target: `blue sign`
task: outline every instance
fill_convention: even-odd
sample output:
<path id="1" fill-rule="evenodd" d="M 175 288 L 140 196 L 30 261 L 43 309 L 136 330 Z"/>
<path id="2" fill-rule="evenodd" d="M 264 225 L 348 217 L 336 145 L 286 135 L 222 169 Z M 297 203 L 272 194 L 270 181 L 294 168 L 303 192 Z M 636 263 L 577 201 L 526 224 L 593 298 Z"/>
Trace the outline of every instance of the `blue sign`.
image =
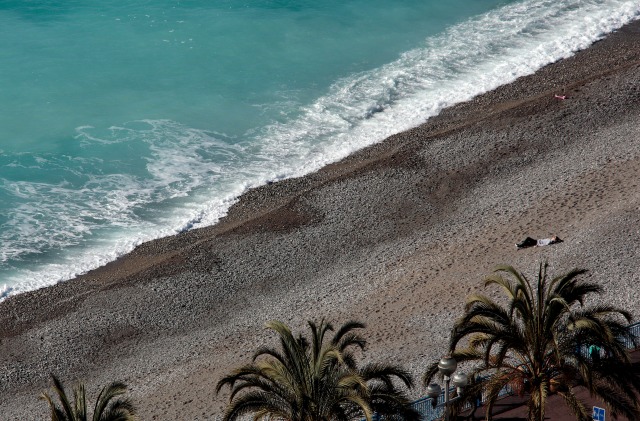
<path id="1" fill-rule="evenodd" d="M 592 415 L 593 421 L 605 421 L 605 409 L 594 406 Z"/>

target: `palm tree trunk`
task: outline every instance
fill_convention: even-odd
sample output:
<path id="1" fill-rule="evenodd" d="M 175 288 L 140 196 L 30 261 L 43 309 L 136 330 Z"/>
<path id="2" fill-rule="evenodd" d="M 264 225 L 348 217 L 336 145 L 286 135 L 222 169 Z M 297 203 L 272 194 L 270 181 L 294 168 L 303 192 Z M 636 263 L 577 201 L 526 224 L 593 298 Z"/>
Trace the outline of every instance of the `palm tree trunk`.
<path id="1" fill-rule="evenodd" d="M 529 408 L 528 421 L 544 421 L 545 417 L 546 395 L 546 386 L 543 381 L 542 383 L 532 390 L 529 402 Z"/>

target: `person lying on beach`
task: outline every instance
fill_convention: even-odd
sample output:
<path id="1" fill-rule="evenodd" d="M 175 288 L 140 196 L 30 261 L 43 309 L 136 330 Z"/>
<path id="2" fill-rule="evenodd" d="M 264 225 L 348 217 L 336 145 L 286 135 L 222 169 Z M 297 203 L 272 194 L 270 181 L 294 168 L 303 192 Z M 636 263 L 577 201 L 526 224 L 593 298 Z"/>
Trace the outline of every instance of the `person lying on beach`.
<path id="1" fill-rule="evenodd" d="M 525 238 L 522 242 L 515 244 L 518 249 L 530 247 L 537 247 L 549 245 L 561 242 L 563 241 L 555 235 L 551 237 L 543 239 L 534 239 L 530 237 Z"/>

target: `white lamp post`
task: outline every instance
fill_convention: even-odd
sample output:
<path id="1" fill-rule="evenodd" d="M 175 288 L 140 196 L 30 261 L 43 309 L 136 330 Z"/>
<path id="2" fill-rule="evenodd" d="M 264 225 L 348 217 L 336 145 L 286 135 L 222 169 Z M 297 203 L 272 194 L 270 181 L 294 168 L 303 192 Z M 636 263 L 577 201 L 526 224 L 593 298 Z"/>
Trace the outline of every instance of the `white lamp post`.
<path id="1" fill-rule="evenodd" d="M 456 373 L 452 376 L 457 367 L 457 361 L 453 358 L 449 356 L 442 358 L 438 364 L 439 371 L 443 376 L 445 382 L 444 397 L 444 405 L 445 421 L 449 421 L 449 414 L 448 407 L 450 399 L 449 398 L 450 381 L 457 389 L 457 393 L 461 394 L 463 388 L 468 384 L 468 378 L 466 374 L 462 373 Z M 433 399 L 434 399 L 434 404 L 441 393 L 441 387 L 435 383 L 431 383 L 427 388 L 427 395 Z"/>

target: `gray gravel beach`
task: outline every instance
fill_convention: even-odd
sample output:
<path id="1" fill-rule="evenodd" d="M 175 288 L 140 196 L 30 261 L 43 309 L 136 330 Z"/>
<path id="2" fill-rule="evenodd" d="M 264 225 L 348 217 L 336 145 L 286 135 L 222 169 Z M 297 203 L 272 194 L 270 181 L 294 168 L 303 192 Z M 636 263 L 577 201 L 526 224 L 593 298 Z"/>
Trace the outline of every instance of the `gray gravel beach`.
<path id="1" fill-rule="evenodd" d="M 466 296 L 475 291 L 486 292 L 482 282 L 497 264 L 509 264 L 534 277 L 540 262 L 549 261 L 552 276 L 579 266 L 606 288 L 602 300 L 625 308 L 640 318 L 640 106 L 640 21 L 636 21 L 571 57 L 465 103 L 449 108 L 419 127 L 397 135 L 305 177 L 278 182 L 246 192 L 219 224 L 141 245 L 129 255 L 74 280 L 10 298 L 0 303 L 0 420 L 46 420 L 48 406 L 37 396 L 49 386 L 49 372 L 57 375 L 68 385 L 82 378 L 92 398 L 108 381 L 126 381 L 143 420 L 219 420 L 229 394 L 215 395 L 215 385 L 224 374 L 248 361 L 256 347 L 274 342 L 263 324 L 277 318 L 299 330 L 306 329 L 306 321 L 327 318 L 337 325 L 354 318 L 367 323 L 365 360 L 390 360 L 406 366 L 419 379 L 428 364 L 445 353 L 450 326 L 461 313 Z M 517 250 L 515 244 L 528 236 L 540 239 L 555 234 L 565 241 L 557 245 Z M 425 394 L 422 386 L 412 392 L 416 398 Z"/>

